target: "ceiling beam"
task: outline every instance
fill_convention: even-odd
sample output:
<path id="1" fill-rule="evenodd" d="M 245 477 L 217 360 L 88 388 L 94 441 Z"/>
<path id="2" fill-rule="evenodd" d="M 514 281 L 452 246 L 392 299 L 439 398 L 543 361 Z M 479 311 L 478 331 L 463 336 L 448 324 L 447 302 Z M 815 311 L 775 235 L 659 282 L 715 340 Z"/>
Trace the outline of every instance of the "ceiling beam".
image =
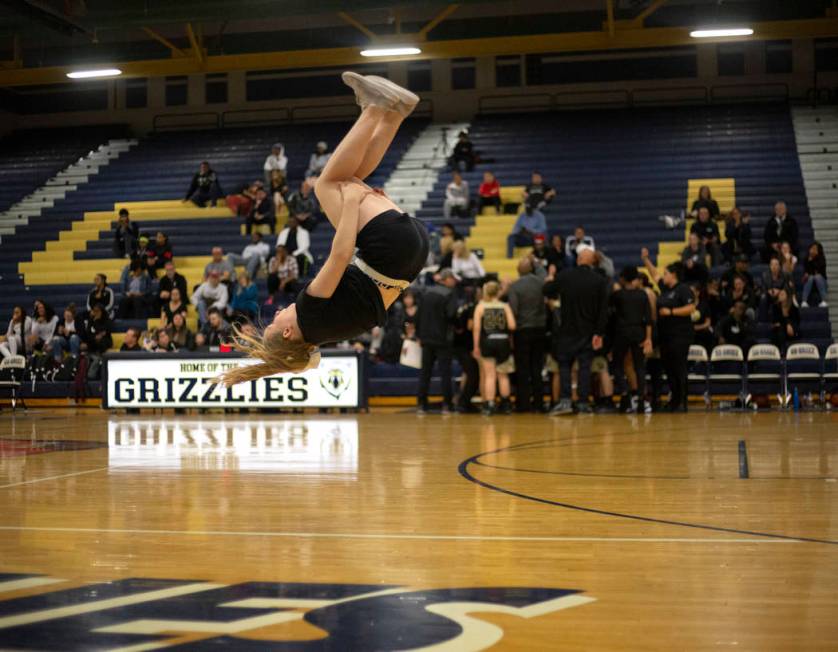
<path id="1" fill-rule="evenodd" d="M 157 41 L 166 47 L 171 51 L 173 56 L 182 57 L 186 57 L 188 56 L 186 52 L 158 33 L 147 27 L 142 27 L 142 30 L 151 38 Z"/>
<path id="2" fill-rule="evenodd" d="M 202 67 L 205 63 L 205 56 L 202 45 L 199 38 L 196 35 L 191 23 L 186 23 L 186 29 L 187 35 L 189 39 L 194 57 Z"/>
<path id="3" fill-rule="evenodd" d="M 614 49 L 659 48 L 698 44 L 689 35 L 690 27 L 671 28 L 617 29 L 613 38 L 605 31 L 517 36 L 425 42 L 420 55 L 404 57 L 383 57 L 377 61 L 424 60 L 520 54 L 586 51 L 606 51 Z M 124 77 L 138 77 L 184 75 L 201 72 L 226 72 L 234 70 L 258 70 L 319 67 L 349 67 L 370 61 L 360 56 L 359 47 L 336 48 L 206 56 L 203 66 L 193 57 L 127 62 L 118 62 Z M 838 19 L 809 19 L 795 21 L 778 21 L 753 24 L 755 35 L 748 38 L 732 37 L 712 39 L 702 39 L 702 43 L 738 42 L 808 38 L 838 38 Z M 71 68 L 64 66 L 0 71 L 0 86 L 18 86 L 44 84 L 67 83 L 66 74 Z"/>
<path id="4" fill-rule="evenodd" d="M 360 31 L 372 40 L 377 38 L 376 34 L 353 17 L 345 12 L 341 11 L 336 14 L 346 22 Z"/>
<path id="5" fill-rule="evenodd" d="M 459 8 L 460 4 L 451 4 L 438 13 L 435 17 L 422 27 L 418 33 L 419 38 L 423 40 L 426 39 L 428 33 L 452 14 Z"/>
<path id="6" fill-rule="evenodd" d="M 668 2 L 668 0 L 653 0 L 648 7 L 638 14 L 631 22 L 638 28 L 643 26 L 646 19 L 647 18 L 654 13 Z"/>
<path id="7" fill-rule="evenodd" d="M 607 30 L 610 37 L 614 37 L 615 33 L 614 6 L 614 0 L 606 0 L 606 20 Z"/>

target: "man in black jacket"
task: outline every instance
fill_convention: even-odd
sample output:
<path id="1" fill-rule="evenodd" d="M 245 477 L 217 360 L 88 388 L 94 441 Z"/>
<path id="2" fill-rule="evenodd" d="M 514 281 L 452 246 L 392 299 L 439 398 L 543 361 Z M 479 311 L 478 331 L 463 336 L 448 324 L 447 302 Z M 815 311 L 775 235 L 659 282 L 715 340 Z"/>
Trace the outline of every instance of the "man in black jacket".
<path id="1" fill-rule="evenodd" d="M 592 413 L 588 400 L 590 389 L 590 369 L 594 351 L 602 348 L 608 314 L 608 281 L 594 270 L 595 257 L 593 249 L 582 246 L 577 251 L 577 267 L 563 270 L 557 278 L 545 284 L 544 294 L 551 298 L 559 297 L 561 322 L 558 338 L 554 339 L 554 356 L 559 363 L 561 399 L 551 411 L 551 415 L 571 414 L 574 408 L 571 399 L 571 370 L 574 360 L 578 362 L 578 400 L 575 410 L 580 413 Z"/>
<path id="2" fill-rule="evenodd" d="M 799 234 L 796 220 L 787 213 L 787 207 L 784 201 L 778 201 L 774 208 L 774 215 L 766 224 L 764 231 L 764 236 L 763 262 L 768 263 L 771 257 L 779 254 L 781 245 L 784 241 L 789 243 L 793 254 L 797 255 Z"/>
<path id="3" fill-rule="evenodd" d="M 185 197 L 184 202 L 191 201 L 198 207 L 205 207 L 208 203 L 211 207 L 219 197 L 223 195 L 217 175 L 211 168 L 207 161 L 203 161 L 200 165 L 199 170 L 194 176 Z"/>
<path id="4" fill-rule="evenodd" d="M 416 315 L 416 334 L 422 348 L 422 364 L 419 387 L 417 411 L 421 414 L 428 410 L 428 396 L 432 371 L 436 361 L 438 361 L 442 378 L 443 405 L 442 412 L 446 415 L 453 407 L 452 374 L 451 370 L 453 337 L 453 321 L 456 314 L 457 303 L 454 291 L 458 280 L 450 269 L 443 269 L 438 275 L 438 284 L 432 287 L 424 294 Z"/>
<path id="5" fill-rule="evenodd" d="M 135 253 L 139 236 L 139 231 L 138 226 L 130 221 L 129 211 L 123 207 L 119 212 L 119 216 L 118 223 L 114 230 L 114 241 L 113 250 L 116 257 L 121 258 L 131 258 Z"/>
<path id="6" fill-rule="evenodd" d="M 546 313 L 543 292 L 543 280 L 534 273 L 533 261 L 527 257 L 520 260 L 518 266 L 519 279 L 512 283 L 507 293 L 509 304 L 515 317 L 516 327 L 514 334 L 514 355 L 517 381 L 516 412 L 542 412 L 543 404 L 544 386 L 542 376 L 545 355 Z"/>
<path id="7" fill-rule="evenodd" d="M 185 277 L 176 271 L 175 262 L 170 260 L 165 263 L 164 267 L 165 273 L 160 279 L 158 287 L 156 312 L 160 311 L 163 305 L 167 304 L 171 297 L 171 293 L 172 289 L 176 288 L 180 291 L 182 302 L 189 303 L 189 295 L 187 292 L 187 283 Z"/>

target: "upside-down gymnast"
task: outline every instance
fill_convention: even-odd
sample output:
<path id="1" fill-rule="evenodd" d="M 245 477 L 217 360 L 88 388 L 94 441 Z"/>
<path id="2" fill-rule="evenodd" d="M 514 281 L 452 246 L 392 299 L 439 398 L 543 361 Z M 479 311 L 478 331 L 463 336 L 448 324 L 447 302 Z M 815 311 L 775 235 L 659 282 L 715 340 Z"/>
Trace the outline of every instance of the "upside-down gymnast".
<path id="1" fill-rule="evenodd" d="M 377 168 L 402 123 L 420 101 L 416 95 L 383 78 L 344 72 L 343 79 L 354 91 L 363 112 L 334 151 L 315 185 L 315 193 L 321 207 L 336 230 L 328 258 L 313 280 L 300 292 L 295 303 L 278 312 L 260 336 L 236 329 L 234 347 L 261 362 L 229 370 L 218 379 L 227 386 L 282 372 L 297 372 L 316 367 L 319 362 L 318 345 L 351 338 L 385 323 L 387 309 L 419 274 L 428 256 L 429 242 L 427 230 L 420 221 L 402 212 L 390 198 L 361 181 Z"/>

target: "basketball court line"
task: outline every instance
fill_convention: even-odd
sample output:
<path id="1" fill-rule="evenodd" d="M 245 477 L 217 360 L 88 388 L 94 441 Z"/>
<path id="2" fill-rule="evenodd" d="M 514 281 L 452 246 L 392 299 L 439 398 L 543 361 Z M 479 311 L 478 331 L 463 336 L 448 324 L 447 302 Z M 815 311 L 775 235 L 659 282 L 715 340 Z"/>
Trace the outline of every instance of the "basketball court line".
<path id="1" fill-rule="evenodd" d="M 31 484 L 48 481 L 78 476 L 107 470 L 112 467 L 105 466 L 93 469 L 64 474 L 33 479 L 4 485 L 0 485 L 0 489 L 2 489 Z"/>
<path id="2" fill-rule="evenodd" d="M 127 534 L 181 536 L 251 537 L 286 538 L 339 539 L 374 540 L 425 540 L 438 541 L 513 542 L 551 543 L 562 542 L 673 543 L 746 544 L 799 544 L 807 541 L 791 538 L 729 538 L 633 537 L 561 536 L 548 537 L 471 535 L 417 534 L 376 533 L 351 533 L 260 531 L 175 530 L 144 529 L 136 528 L 93 528 L 6 526 L 0 525 L 0 531 L 22 531 L 83 534 Z"/>

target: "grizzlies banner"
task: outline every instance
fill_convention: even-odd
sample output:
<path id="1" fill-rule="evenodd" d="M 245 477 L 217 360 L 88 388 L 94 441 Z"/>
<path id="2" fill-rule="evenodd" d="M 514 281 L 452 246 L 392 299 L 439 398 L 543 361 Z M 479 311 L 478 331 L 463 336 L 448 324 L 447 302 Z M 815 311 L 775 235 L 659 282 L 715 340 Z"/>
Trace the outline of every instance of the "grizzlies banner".
<path id="1" fill-rule="evenodd" d="M 297 374 L 280 374 L 226 388 L 212 384 L 212 380 L 228 369 L 255 361 L 233 354 L 214 353 L 168 354 L 137 353 L 109 354 L 104 359 L 103 408 L 233 408 L 332 407 L 353 408 L 364 407 L 366 403 L 362 357 L 354 351 L 323 351 L 319 367 Z"/>

